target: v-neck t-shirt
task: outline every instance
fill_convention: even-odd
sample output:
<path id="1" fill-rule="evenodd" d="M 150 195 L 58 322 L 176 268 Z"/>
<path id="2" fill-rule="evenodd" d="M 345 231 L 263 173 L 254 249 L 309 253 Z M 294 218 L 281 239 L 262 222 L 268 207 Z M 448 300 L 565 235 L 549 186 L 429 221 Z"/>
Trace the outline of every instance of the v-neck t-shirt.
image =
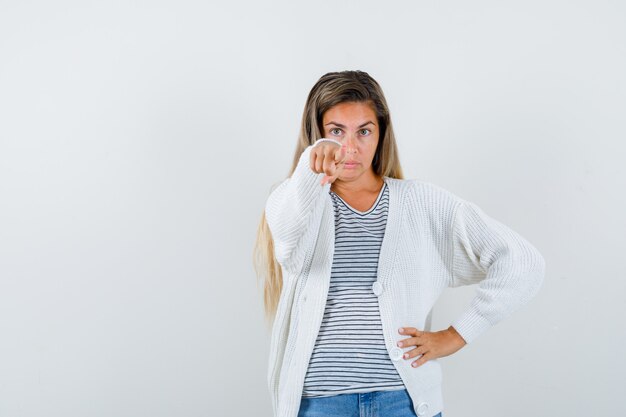
<path id="1" fill-rule="evenodd" d="M 330 191 L 335 213 L 335 247 L 328 294 L 324 314 L 304 381 L 303 397 L 318 397 L 348 393 L 361 393 L 375 391 L 405 389 L 404 385 L 388 354 L 383 337 L 377 295 L 372 292 L 372 285 L 377 279 L 377 271 L 380 248 L 385 232 L 389 201 L 388 186 L 384 183 L 374 204 L 365 212 L 352 207 L 334 192 Z"/>

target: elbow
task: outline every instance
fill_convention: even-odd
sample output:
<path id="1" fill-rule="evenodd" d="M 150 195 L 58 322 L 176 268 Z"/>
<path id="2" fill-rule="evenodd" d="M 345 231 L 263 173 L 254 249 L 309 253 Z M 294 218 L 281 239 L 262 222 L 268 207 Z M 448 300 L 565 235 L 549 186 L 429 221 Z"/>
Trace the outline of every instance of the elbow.
<path id="1" fill-rule="evenodd" d="M 536 273 L 538 277 L 537 279 L 538 281 L 538 285 L 539 289 L 542 286 L 545 279 L 546 271 L 546 262 L 544 258 L 540 253 L 538 256 Z"/>
<path id="2" fill-rule="evenodd" d="M 532 256 L 528 258 L 526 263 L 529 267 L 526 271 L 526 279 L 527 285 L 526 298 L 533 298 L 537 295 L 544 283 L 546 272 L 546 263 L 545 259 L 534 247 L 531 252 Z"/>
<path id="3" fill-rule="evenodd" d="M 530 251 L 531 255 L 531 260 L 530 264 L 532 265 L 532 270 L 538 282 L 542 283 L 545 277 L 546 269 L 546 263 L 545 259 L 541 253 L 533 246 Z"/>
<path id="4" fill-rule="evenodd" d="M 545 259 L 539 251 L 530 243 L 520 247 L 520 249 L 509 260 L 509 265 L 511 268 L 511 277 L 513 277 L 515 291 L 518 292 L 521 304 L 524 304 L 537 295 L 544 283 L 546 272 L 546 263 Z"/>

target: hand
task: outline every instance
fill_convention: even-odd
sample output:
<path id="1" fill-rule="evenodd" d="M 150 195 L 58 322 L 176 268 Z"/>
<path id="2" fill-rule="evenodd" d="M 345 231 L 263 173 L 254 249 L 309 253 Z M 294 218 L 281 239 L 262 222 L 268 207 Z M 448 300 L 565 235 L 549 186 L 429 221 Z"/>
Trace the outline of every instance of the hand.
<path id="1" fill-rule="evenodd" d="M 323 141 L 313 147 L 310 154 L 310 165 L 312 170 L 317 173 L 325 173 L 326 175 L 321 181 L 321 185 L 334 182 L 344 169 L 346 156 L 345 147 L 333 142 L 327 141 Z"/>
<path id="2" fill-rule="evenodd" d="M 432 359 L 448 356 L 459 350 L 467 343 L 451 325 L 448 329 L 434 332 L 421 331 L 411 327 L 406 327 L 399 329 L 399 333 L 412 336 L 397 343 L 399 347 L 418 346 L 415 348 L 406 352 L 402 358 L 410 359 L 420 355 L 419 359 L 412 363 L 412 367 L 417 367 Z"/>

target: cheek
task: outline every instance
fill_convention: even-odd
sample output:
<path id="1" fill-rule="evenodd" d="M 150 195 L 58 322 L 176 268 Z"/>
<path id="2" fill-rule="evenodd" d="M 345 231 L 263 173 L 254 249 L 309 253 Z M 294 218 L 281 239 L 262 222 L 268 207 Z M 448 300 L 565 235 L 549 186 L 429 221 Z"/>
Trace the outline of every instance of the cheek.
<path id="1" fill-rule="evenodd" d="M 377 144 L 373 144 L 373 145 L 369 147 L 368 152 L 368 153 L 372 159 L 374 158 L 376 151 L 377 148 Z"/>

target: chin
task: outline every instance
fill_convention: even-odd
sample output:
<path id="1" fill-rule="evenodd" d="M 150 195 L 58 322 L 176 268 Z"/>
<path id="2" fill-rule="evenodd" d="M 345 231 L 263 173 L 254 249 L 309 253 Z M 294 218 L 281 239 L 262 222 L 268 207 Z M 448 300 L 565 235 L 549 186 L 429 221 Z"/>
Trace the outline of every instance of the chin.
<path id="1" fill-rule="evenodd" d="M 360 170 L 359 172 L 353 171 L 346 174 L 344 170 L 344 173 L 337 178 L 342 180 L 351 179 L 352 179 L 361 175 L 362 173 Z"/>

